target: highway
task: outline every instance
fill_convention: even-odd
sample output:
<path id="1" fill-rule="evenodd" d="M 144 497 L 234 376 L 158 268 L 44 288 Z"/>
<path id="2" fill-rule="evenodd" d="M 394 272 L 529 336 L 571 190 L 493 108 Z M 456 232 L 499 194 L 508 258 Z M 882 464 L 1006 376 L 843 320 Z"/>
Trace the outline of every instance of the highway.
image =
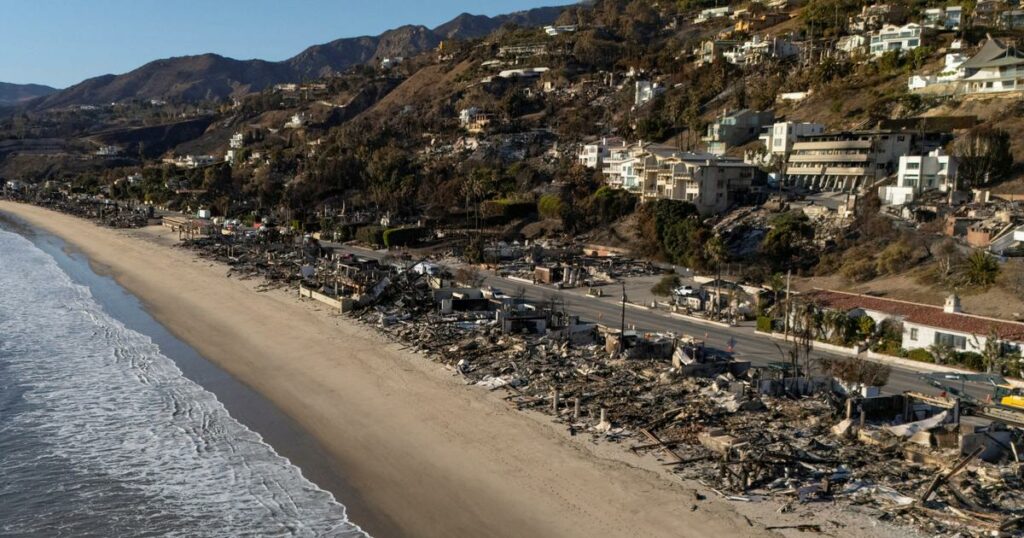
<path id="1" fill-rule="evenodd" d="M 685 319 L 665 312 L 627 305 L 625 312 L 626 328 L 646 332 L 668 332 L 703 339 L 708 350 L 725 353 L 731 342 L 734 358 L 749 361 L 755 366 L 764 366 L 774 362 L 786 361 L 791 344 L 755 333 L 753 326 L 729 327 Z M 541 303 L 549 302 L 553 299 L 571 315 L 578 315 L 584 321 L 592 321 L 616 328 L 620 326 L 622 313 L 621 295 L 614 289 L 603 298 L 588 297 L 583 289 L 558 289 L 551 286 L 508 279 L 488 272 L 481 272 L 483 284 L 500 290 L 508 295 L 524 298 Z M 905 391 L 916 391 L 928 394 L 937 394 L 939 390 L 918 377 L 923 372 L 900 366 L 892 366 L 888 383 L 882 390 L 887 393 L 901 393 Z M 322 242 L 323 246 L 378 260 L 385 258 L 389 253 L 334 243 Z M 978 383 L 967 383 L 966 392 L 972 396 L 982 399 L 992 392 L 990 388 Z M 811 359 L 840 359 L 840 355 L 812 349 Z"/>

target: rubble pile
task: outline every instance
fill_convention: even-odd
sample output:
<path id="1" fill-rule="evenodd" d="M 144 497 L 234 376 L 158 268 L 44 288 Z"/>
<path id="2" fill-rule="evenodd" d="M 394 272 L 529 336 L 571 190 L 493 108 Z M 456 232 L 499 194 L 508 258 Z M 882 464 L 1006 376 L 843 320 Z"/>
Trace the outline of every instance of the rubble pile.
<path id="1" fill-rule="evenodd" d="M 300 247 L 293 246 L 291 241 L 274 241 L 261 238 L 243 239 L 235 239 L 222 236 L 211 236 L 183 241 L 180 246 L 193 251 L 202 258 L 219 262 L 229 266 L 228 276 L 234 276 L 242 279 L 261 278 L 274 287 L 289 285 L 294 286 L 303 280 L 303 267 L 316 262 L 317 257 Z"/>
<path id="2" fill-rule="evenodd" d="M 510 407 L 549 414 L 572 435 L 589 435 L 594 441 L 629 442 L 635 454 L 653 453 L 674 475 L 699 482 L 729 501 L 750 502 L 772 499 L 782 503 L 782 512 L 802 506 L 813 511 L 814 503 L 838 503 L 886 521 L 913 526 L 932 534 L 969 536 L 1024 535 L 1024 495 L 1021 488 L 1024 471 L 1016 453 L 1021 431 L 981 429 L 951 421 L 949 412 L 925 415 L 905 395 L 865 398 L 852 394 L 833 378 L 783 378 L 785 372 L 710 354 L 699 341 L 676 335 L 624 334 L 581 321 L 552 305 L 533 304 L 491 288 L 461 287 L 449 274 L 420 271 L 410 262 L 392 265 L 321 250 L 317 244 L 293 238 L 231 240 L 217 237 L 185 242 L 202 256 L 229 264 L 231 276 L 261 277 L 280 285 L 302 285 L 327 295 L 360 297 L 346 312 L 412 351 L 443 364 L 467 382 L 489 390 L 503 390 Z"/>
<path id="3" fill-rule="evenodd" d="M 785 380 L 774 380 L 758 368 L 737 377 L 729 373 L 712 378 L 691 377 L 667 358 L 625 358 L 596 344 L 578 346 L 546 335 L 508 334 L 485 312 L 442 316 L 429 304 L 429 290 L 422 281 L 399 293 L 397 303 L 380 303 L 357 314 L 357 319 L 376 327 L 408 348 L 445 364 L 471 384 L 507 392 L 506 400 L 518 409 L 539 411 L 556 417 L 574 435 L 587 433 L 595 439 L 618 441 L 633 439 L 632 450 L 638 454 L 652 452 L 679 477 L 698 481 L 728 500 L 754 502 L 769 498 L 783 502 L 783 511 L 814 503 L 845 503 L 879 519 L 914 526 L 930 533 L 976 536 L 998 534 L 1021 535 L 1020 517 L 1024 516 L 1024 494 L 1021 489 L 1024 468 L 1007 455 L 1000 464 L 974 460 L 946 487 L 924 494 L 937 475 L 947 471 L 942 465 L 911 461 L 913 452 L 893 437 L 880 444 L 851 435 L 859 429 L 875 439 L 878 426 L 860 426 L 841 420 L 847 397 L 833 390 L 834 380 L 818 380 L 810 395 L 793 395 Z M 933 459 L 955 462 L 959 453 L 932 448 Z"/>
<path id="4" fill-rule="evenodd" d="M 152 208 L 148 206 L 137 207 L 133 205 L 121 203 L 106 199 L 83 196 L 78 197 L 66 196 L 53 196 L 32 200 L 26 200 L 38 206 L 74 216 L 91 220 L 108 227 L 117 228 L 138 228 L 145 227 L 152 216 Z"/>

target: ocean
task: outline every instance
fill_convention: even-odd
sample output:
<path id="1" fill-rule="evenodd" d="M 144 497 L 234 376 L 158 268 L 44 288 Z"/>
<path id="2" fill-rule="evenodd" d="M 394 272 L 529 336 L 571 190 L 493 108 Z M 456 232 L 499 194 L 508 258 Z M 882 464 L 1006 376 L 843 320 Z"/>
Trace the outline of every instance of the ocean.
<path id="1" fill-rule="evenodd" d="M 261 436 L 232 417 L 216 395 L 188 377 L 149 335 L 131 328 L 107 310 L 116 310 L 63 270 L 54 256 L 26 237 L 0 227 L 0 536 L 213 536 L 366 536 L 331 494 L 305 478 L 299 468 L 277 453 Z"/>

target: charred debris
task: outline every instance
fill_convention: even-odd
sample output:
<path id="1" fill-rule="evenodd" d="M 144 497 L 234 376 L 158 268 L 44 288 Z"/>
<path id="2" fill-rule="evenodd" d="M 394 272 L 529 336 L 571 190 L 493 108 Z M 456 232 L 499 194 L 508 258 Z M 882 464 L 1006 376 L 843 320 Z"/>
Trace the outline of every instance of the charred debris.
<path id="1" fill-rule="evenodd" d="M 510 280 L 508 291 L 485 286 L 480 269 L 461 265 L 454 273 L 432 260 L 392 257 L 373 259 L 322 246 L 309 238 L 262 234 L 243 238 L 209 237 L 184 242 L 185 247 L 230 266 L 229 276 L 264 279 L 266 287 L 283 287 L 324 303 L 379 331 L 408 350 L 442 363 L 468 383 L 503 393 L 510 407 L 549 414 L 572 435 L 625 444 L 636 454 L 652 453 L 674 475 L 697 482 L 726 499 L 738 502 L 779 501 L 783 512 L 810 503 L 841 503 L 886 521 L 913 526 L 931 534 L 970 536 L 1024 536 L 1024 470 L 1017 452 L 1022 449 L 1020 424 L 964 417 L 966 407 L 957 399 L 913 393 L 883 396 L 865 386 L 826 375 L 815 376 L 787 361 L 757 367 L 706 347 L 699 338 L 678 334 L 651 334 L 581 320 L 555 298 L 545 302 L 529 302 Z M 643 270 L 632 262 L 594 262 L 583 257 L 569 267 L 599 266 L 602 273 Z M 813 523 L 802 531 L 821 530 Z"/>

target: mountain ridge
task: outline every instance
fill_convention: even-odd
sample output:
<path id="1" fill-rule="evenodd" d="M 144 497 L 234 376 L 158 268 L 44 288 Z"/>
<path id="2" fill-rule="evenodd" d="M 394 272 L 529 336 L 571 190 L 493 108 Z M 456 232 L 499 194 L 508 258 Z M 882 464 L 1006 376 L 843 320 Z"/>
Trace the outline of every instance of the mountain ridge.
<path id="1" fill-rule="evenodd" d="M 154 60 L 124 74 L 107 74 L 87 79 L 66 89 L 20 101 L 15 103 L 36 110 L 76 105 L 91 105 L 114 102 L 132 98 L 183 101 L 227 98 L 261 90 L 275 84 L 313 79 L 344 71 L 354 66 L 371 64 L 388 57 L 414 55 L 434 48 L 447 39 L 473 39 L 483 37 L 504 25 L 535 26 L 552 24 L 567 6 L 553 6 L 532 9 L 493 17 L 464 13 L 432 29 L 422 25 L 404 25 L 373 36 L 347 37 L 308 47 L 291 58 L 276 62 L 257 59 L 239 60 L 211 53 Z"/>
<path id="2" fill-rule="evenodd" d="M 36 98 L 52 94 L 60 91 L 59 89 L 40 84 L 21 84 L 0 82 L 0 106 L 16 105 L 23 102 Z"/>

